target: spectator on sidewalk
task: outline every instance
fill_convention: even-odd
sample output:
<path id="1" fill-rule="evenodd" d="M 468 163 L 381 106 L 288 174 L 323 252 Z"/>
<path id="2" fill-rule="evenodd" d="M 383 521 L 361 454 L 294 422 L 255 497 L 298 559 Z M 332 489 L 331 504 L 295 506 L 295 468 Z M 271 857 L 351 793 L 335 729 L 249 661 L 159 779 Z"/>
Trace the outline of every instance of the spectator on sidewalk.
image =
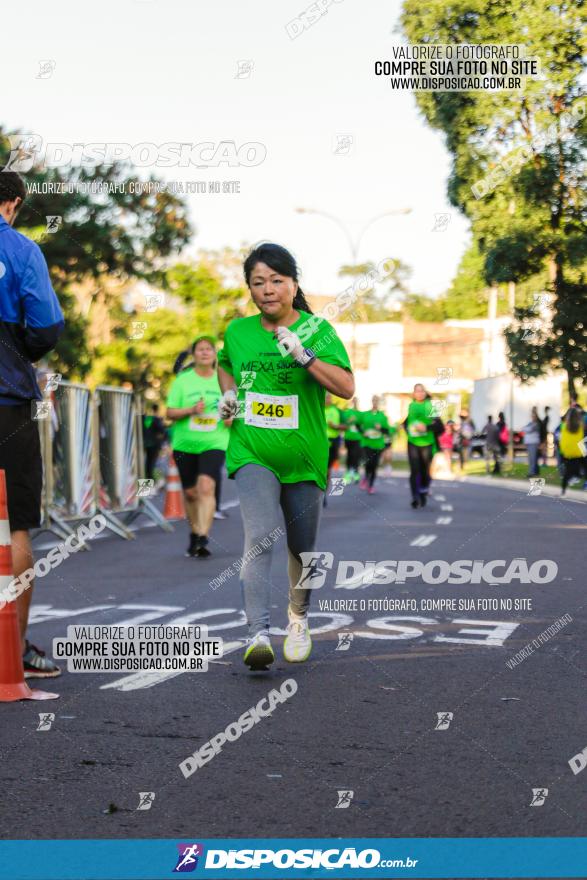
<path id="1" fill-rule="evenodd" d="M 457 435 L 455 424 L 453 420 L 448 420 L 443 432 L 438 438 L 438 442 L 440 450 L 443 454 L 446 460 L 446 466 L 448 471 L 452 471 L 452 456 L 455 442 Z"/>
<path id="2" fill-rule="evenodd" d="M 460 414 L 460 422 L 458 431 L 456 448 L 458 448 L 460 468 L 462 471 L 469 457 L 469 453 L 472 440 L 475 433 L 475 425 L 469 415 L 467 410 L 462 410 Z"/>
<path id="3" fill-rule="evenodd" d="M 499 433 L 500 454 L 503 458 L 507 454 L 510 437 L 509 429 L 506 422 L 504 413 L 501 410 L 498 415 L 497 426 Z"/>
<path id="4" fill-rule="evenodd" d="M 540 445 L 541 431 L 541 422 L 537 413 L 536 407 L 532 407 L 531 421 L 522 429 L 524 434 L 524 442 L 526 447 L 528 458 L 528 477 L 538 476 L 539 472 L 538 457 Z"/>
<path id="5" fill-rule="evenodd" d="M 486 435 L 485 446 L 485 456 L 486 472 L 489 473 L 489 464 L 492 457 L 494 464 L 492 474 L 497 475 L 501 474 L 500 453 L 501 455 L 500 434 L 498 425 L 494 423 L 492 415 L 488 415 L 486 424 L 482 431 Z"/>
<path id="6" fill-rule="evenodd" d="M 0 469 L 5 470 L 14 573 L 15 579 L 34 566 L 29 530 L 40 527 L 41 515 L 42 469 L 37 403 L 42 400 L 33 365 L 53 349 L 64 327 L 63 315 L 56 295 L 52 287 L 46 262 L 38 245 L 14 229 L 13 225 L 26 196 L 25 184 L 17 173 L 0 168 L 0 316 Z M 33 580 L 16 601 L 22 641 L 25 678 L 55 677 L 61 674 L 59 667 L 40 650 L 25 640 L 33 587 Z"/>

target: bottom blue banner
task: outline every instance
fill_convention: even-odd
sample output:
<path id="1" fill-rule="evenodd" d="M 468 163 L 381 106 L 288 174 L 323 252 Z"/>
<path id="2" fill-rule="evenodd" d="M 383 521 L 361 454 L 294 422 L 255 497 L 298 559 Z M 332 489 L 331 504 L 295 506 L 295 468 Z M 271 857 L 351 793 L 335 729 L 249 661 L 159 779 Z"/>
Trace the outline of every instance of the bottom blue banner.
<path id="1" fill-rule="evenodd" d="M 155 840 L 28 840 L 0 841 L 0 878 L 8 880 L 163 880 L 183 874 L 199 877 L 277 879 L 315 877 L 348 878 L 458 878 L 587 878 L 587 838 L 403 838 L 358 838 L 354 839 L 263 839 Z"/>

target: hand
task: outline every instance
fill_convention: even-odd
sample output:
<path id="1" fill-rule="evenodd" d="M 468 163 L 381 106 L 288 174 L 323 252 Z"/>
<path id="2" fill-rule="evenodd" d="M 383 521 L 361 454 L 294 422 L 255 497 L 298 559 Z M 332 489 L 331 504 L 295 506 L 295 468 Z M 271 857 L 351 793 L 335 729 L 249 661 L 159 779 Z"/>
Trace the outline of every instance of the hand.
<path id="1" fill-rule="evenodd" d="M 234 389 L 229 389 L 221 396 L 218 406 L 219 417 L 223 420 L 232 419 L 237 415 L 238 409 L 238 403 L 236 393 Z"/>
<path id="2" fill-rule="evenodd" d="M 311 358 L 306 352 L 300 339 L 296 333 L 283 326 L 279 326 L 274 333 L 276 339 L 283 355 L 290 354 L 295 361 L 303 367 Z"/>
<path id="3" fill-rule="evenodd" d="M 205 403 L 203 398 L 201 398 L 198 402 L 192 409 L 192 413 L 197 415 L 201 415 L 204 411 L 205 407 Z"/>

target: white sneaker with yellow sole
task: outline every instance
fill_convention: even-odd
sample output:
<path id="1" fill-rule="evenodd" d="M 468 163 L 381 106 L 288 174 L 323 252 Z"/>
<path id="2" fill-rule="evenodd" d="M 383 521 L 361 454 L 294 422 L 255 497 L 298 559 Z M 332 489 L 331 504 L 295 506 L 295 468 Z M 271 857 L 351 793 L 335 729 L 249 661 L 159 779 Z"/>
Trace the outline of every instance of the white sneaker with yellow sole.
<path id="1" fill-rule="evenodd" d="M 287 628 L 287 635 L 285 639 L 283 648 L 285 660 L 292 663 L 303 662 L 309 658 L 312 648 L 312 644 L 307 617 L 301 617 L 293 613 L 288 606 L 288 616 L 289 622 Z"/>

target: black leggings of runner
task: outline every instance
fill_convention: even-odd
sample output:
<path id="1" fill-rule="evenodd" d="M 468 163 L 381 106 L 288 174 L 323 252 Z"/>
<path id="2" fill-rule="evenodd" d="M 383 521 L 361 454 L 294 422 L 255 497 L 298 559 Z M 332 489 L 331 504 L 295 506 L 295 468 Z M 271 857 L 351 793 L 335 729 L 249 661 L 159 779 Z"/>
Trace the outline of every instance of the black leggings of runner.
<path id="1" fill-rule="evenodd" d="M 408 442 L 408 456 L 410 468 L 410 486 L 413 499 L 417 500 L 420 493 L 427 493 L 430 483 L 430 467 L 433 455 L 433 445 L 419 446 Z"/>
<path id="2" fill-rule="evenodd" d="M 345 442 L 347 451 L 347 460 L 346 464 L 347 470 L 351 470 L 358 471 L 360 465 L 361 455 L 361 448 L 359 440 L 349 440 Z"/>
<path id="3" fill-rule="evenodd" d="M 365 476 L 368 482 L 369 487 L 373 487 L 382 450 L 373 449 L 366 447 L 365 450 Z"/>
<path id="4" fill-rule="evenodd" d="M 580 478 L 582 475 L 584 459 L 580 458 L 572 459 L 563 458 L 562 490 L 563 494 L 566 490 L 570 480 L 574 477 Z"/>
<path id="5" fill-rule="evenodd" d="M 145 477 L 148 479 L 153 479 L 154 475 L 154 470 L 160 451 L 160 447 L 149 447 L 144 450 L 145 454 Z"/>
<path id="6" fill-rule="evenodd" d="M 222 474 L 219 469 L 218 478 L 215 482 L 215 492 L 216 510 L 220 512 L 221 506 L 221 500 L 222 478 Z"/>

